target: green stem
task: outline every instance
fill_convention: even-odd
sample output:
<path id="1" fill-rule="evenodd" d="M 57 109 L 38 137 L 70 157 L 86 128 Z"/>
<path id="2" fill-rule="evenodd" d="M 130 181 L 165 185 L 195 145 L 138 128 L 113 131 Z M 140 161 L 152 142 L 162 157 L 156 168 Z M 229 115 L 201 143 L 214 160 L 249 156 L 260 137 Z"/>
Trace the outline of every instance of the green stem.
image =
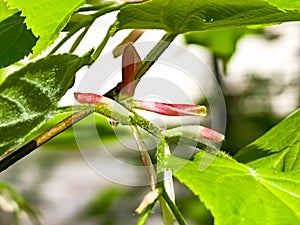
<path id="1" fill-rule="evenodd" d="M 218 84 L 221 85 L 222 83 L 221 84 L 222 80 L 222 74 L 221 74 L 218 62 L 218 56 L 217 58 L 216 54 L 211 54 L 213 67 L 213 71 L 217 80 Z"/>
<path id="2" fill-rule="evenodd" d="M 175 220 L 174 217 L 174 216 L 170 208 L 167 203 L 161 195 L 159 198 L 159 200 L 162 212 L 162 217 L 164 225 L 174 225 Z"/>
<path id="3" fill-rule="evenodd" d="M 71 53 L 73 53 L 79 45 L 80 43 L 83 39 L 86 34 L 91 26 L 91 24 L 87 25 L 83 31 L 77 38 L 71 47 L 69 51 Z"/>
<path id="4" fill-rule="evenodd" d="M 89 6 L 83 7 L 78 10 L 78 12 L 83 12 L 96 11 L 108 6 L 115 5 L 115 2 L 106 2 L 108 3 L 104 3 L 100 5 L 94 6 Z"/>
<path id="5" fill-rule="evenodd" d="M 181 213 L 178 208 L 173 201 L 172 201 L 167 193 L 163 187 L 161 195 L 171 210 L 177 221 L 178 221 L 179 225 L 187 225 L 187 224 L 184 219 L 183 215 Z"/>
<path id="6" fill-rule="evenodd" d="M 79 26 L 81 27 L 76 27 L 76 28 L 68 32 L 66 36 L 53 48 L 49 54 L 49 55 L 53 54 L 65 43 L 76 33 L 83 27 L 85 26 Z"/>
<path id="7" fill-rule="evenodd" d="M 177 35 L 175 34 L 168 33 L 164 35 L 164 36 L 159 42 L 149 53 L 144 59 L 140 69 L 138 71 L 136 75 L 136 78 L 137 80 L 141 78 L 149 69 L 161 55 L 169 46 L 174 39 L 175 39 Z"/>
<path id="8" fill-rule="evenodd" d="M 164 160 L 166 156 L 171 154 L 169 148 L 169 147 L 164 137 L 162 137 L 158 139 L 157 152 L 157 168 L 159 181 L 160 181 L 158 185 L 166 194 L 171 199 L 169 196 L 172 196 L 173 201 L 175 201 L 175 196 L 173 183 L 171 171 L 166 170 L 163 165 L 162 163 Z M 172 210 L 171 210 L 166 201 L 162 198 L 160 198 L 160 203 L 162 210 L 163 220 L 165 225 L 173 225 L 174 223 L 174 218 Z"/>
<path id="9" fill-rule="evenodd" d="M 97 18 L 108 13 L 119 10 L 125 5 L 127 4 L 125 3 L 121 3 L 123 4 L 114 5 L 106 7 L 94 14 L 93 14 L 91 19 L 87 21 L 83 22 L 83 23 L 76 27 L 67 34 L 52 50 L 49 54 L 53 54 L 67 41 L 76 33 L 81 29 L 84 27 L 91 26 Z"/>
<path id="10" fill-rule="evenodd" d="M 117 22 L 116 20 L 108 29 L 105 35 L 105 36 L 100 44 L 96 50 L 92 55 L 91 57 L 92 61 L 96 61 L 98 57 L 99 57 L 107 43 L 109 39 L 112 35 L 113 28 L 114 30 Z"/>

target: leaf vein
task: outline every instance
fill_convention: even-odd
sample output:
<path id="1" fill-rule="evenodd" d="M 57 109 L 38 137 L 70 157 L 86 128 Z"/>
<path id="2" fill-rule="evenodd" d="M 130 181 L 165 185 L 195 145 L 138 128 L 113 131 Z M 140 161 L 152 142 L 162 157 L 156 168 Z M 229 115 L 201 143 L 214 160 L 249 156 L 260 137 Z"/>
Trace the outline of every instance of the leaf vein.
<path id="1" fill-rule="evenodd" d="M 11 96 L 5 95 L 3 92 L 2 94 L 1 92 L 0 97 L 12 103 L 18 107 L 16 108 L 19 108 L 23 113 L 27 111 L 25 107 L 18 101 L 17 100 L 10 97 Z"/>

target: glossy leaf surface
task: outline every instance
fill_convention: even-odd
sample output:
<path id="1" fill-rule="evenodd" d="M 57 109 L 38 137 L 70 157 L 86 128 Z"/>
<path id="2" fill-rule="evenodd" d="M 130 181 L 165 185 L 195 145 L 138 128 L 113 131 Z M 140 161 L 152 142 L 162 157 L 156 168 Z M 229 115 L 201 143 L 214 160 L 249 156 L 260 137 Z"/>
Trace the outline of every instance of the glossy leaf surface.
<path id="1" fill-rule="evenodd" d="M 274 127 L 264 135 L 259 138 L 238 152 L 235 158 L 239 161 L 245 163 L 254 168 L 262 168 L 274 170 L 281 172 L 282 171 L 295 171 L 300 169 L 300 151 L 299 153 L 300 145 L 300 110 L 298 110 L 292 114 L 284 120 Z"/>
<path id="2" fill-rule="evenodd" d="M 32 33 L 31 31 L 27 29 L 26 25 L 24 23 L 24 18 L 20 17 L 19 13 L 17 13 L 0 22 L 0 68 L 8 66 L 22 59 L 29 54 L 36 43 L 37 39 Z"/>
<path id="3" fill-rule="evenodd" d="M 175 171 L 174 176 L 195 193 L 211 212 L 215 220 L 215 224 L 224 225 L 241 224 L 245 225 L 262 224 L 300 224 L 300 214 L 299 210 L 300 202 L 300 188 L 299 190 L 300 180 L 299 171 L 283 172 L 279 172 L 259 169 L 255 170 L 250 167 L 232 160 L 227 157 L 222 157 L 208 158 L 215 156 L 210 156 L 199 153 L 193 162 L 170 156 L 165 163 L 167 167 Z M 208 167 L 204 171 L 202 168 Z"/>
<path id="4" fill-rule="evenodd" d="M 204 30 L 237 26 L 242 26 L 264 24 L 271 24 L 289 21 L 300 21 L 300 13 L 295 11 L 290 11 L 284 12 L 262 0 L 242 0 L 234 0 L 230 1 L 224 0 L 197 1 L 191 0 L 181 1 L 183 0 L 153 0 L 142 2 L 144 3 L 131 4 L 122 8 L 118 16 L 119 24 L 119 29 L 126 29 L 131 28 L 140 29 L 162 29 L 175 34 L 184 33 L 190 31 Z"/>
<path id="5" fill-rule="evenodd" d="M 91 61 L 89 55 L 83 58 L 73 55 L 65 54 L 63 55 L 56 55 L 47 57 L 30 64 L 9 76 L 0 86 L 0 153 L 2 154 L 11 147 L 17 144 L 20 144 L 28 134 L 39 127 L 44 121 L 52 116 L 51 114 L 56 107 L 58 102 L 65 93 L 73 84 L 76 72 L 84 65 L 88 64 Z"/>
<path id="6" fill-rule="evenodd" d="M 41 0 L 35 1 L 13 0 L 7 0 L 8 4 L 11 9 L 15 9 L 16 8 L 22 11 L 22 16 L 26 17 L 25 22 L 28 28 L 32 29 L 33 34 L 37 37 L 39 37 L 37 44 L 34 48 L 34 56 L 36 56 L 52 44 L 69 20 L 74 11 L 84 4 L 85 0 Z"/>

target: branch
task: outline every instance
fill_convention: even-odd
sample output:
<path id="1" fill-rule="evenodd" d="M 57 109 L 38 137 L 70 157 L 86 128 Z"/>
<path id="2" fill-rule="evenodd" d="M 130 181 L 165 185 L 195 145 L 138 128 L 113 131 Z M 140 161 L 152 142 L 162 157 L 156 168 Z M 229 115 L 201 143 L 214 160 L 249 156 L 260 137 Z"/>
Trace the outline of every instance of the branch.
<path id="1" fill-rule="evenodd" d="M 77 112 L 63 120 L 58 124 L 28 143 L 22 147 L 12 152 L 10 151 L 3 155 L 0 159 L 0 172 L 6 169 L 45 143 L 77 122 L 91 114 L 94 111 L 84 110 L 83 111 Z M 137 73 L 137 77 L 140 79 L 143 76 L 170 44 L 171 41 L 175 39 L 176 35 L 172 34 L 166 34 L 160 41 L 151 51 L 146 57 L 145 60 L 140 69 Z M 156 136 L 156 135 L 160 136 L 162 135 L 159 128 L 158 128 L 143 118 L 136 114 L 135 113 L 131 119 L 138 122 L 135 124 L 145 129 L 153 135 Z M 115 99 L 120 90 L 120 86 L 118 85 L 112 89 L 103 96 Z M 121 8 L 124 4 L 120 4 L 120 5 L 110 8 L 105 11 L 98 12 L 97 15 L 101 13 L 103 14 L 108 12 L 117 10 Z M 98 49 L 102 50 L 101 49 L 101 43 Z M 103 43 L 108 41 L 104 40 L 103 39 Z M 66 40 L 61 41 L 64 43 Z M 95 15 L 95 19 L 97 18 Z"/>
<path id="2" fill-rule="evenodd" d="M 0 159 L 0 172 L 4 171 L 6 169 L 10 166 L 14 164 L 37 148 L 44 144 L 71 126 L 92 113 L 94 111 L 80 111 L 74 113 L 51 128 L 25 145 L 18 149 L 12 152 L 9 152 L 3 155 Z"/>

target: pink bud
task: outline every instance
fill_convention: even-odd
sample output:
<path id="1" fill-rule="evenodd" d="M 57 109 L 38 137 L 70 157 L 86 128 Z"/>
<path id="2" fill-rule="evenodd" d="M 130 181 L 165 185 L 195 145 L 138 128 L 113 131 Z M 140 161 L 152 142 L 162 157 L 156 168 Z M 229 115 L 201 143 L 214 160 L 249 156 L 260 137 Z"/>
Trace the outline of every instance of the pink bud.
<path id="1" fill-rule="evenodd" d="M 120 95 L 122 96 L 131 97 L 133 96 L 137 82 L 135 80 L 135 76 L 140 67 L 142 63 L 142 62 L 138 54 L 133 45 L 129 44 L 125 47 L 123 54 L 122 61 L 122 74 L 121 91 Z"/>
<path id="2" fill-rule="evenodd" d="M 203 126 L 200 130 L 200 136 L 201 136 L 205 138 L 216 142 L 220 142 L 224 140 L 224 135 L 218 132 L 208 128 L 204 127 Z"/>
<path id="3" fill-rule="evenodd" d="M 206 107 L 204 106 L 195 105 L 191 104 L 170 104 L 166 103 L 154 102 L 135 100 L 134 103 L 133 107 L 135 108 L 149 111 L 164 115 L 173 116 L 205 116 L 206 114 Z"/>
<path id="4" fill-rule="evenodd" d="M 103 98 L 103 96 L 97 94 L 89 93 L 81 93 L 78 92 L 74 93 L 74 96 L 76 100 L 80 103 L 85 104 L 83 103 L 90 104 L 99 104 Z"/>
<path id="5" fill-rule="evenodd" d="M 185 137 L 185 138 L 201 142 L 207 145 L 211 145 L 211 142 L 220 142 L 224 140 L 224 135 L 218 132 L 206 127 L 204 127 L 200 125 L 183 125 L 185 126 L 181 126 L 165 130 L 163 132 L 166 137 Z"/>
<path id="6" fill-rule="evenodd" d="M 103 106 L 106 108 L 106 112 L 104 113 L 100 109 L 100 114 L 105 115 L 105 116 L 110 118 L 111 119 L 116 120 L 116 117 L 114 115 L 114 113 L 118 114 L 122 116 L 122 119 L 127 120 L 127 117 L 131 116 L 133 114 L 117 102 L 114 100 L 97 94 L 89 93 L 77 93 L 79 92 L 73 94 L 76 100 L 80 103 L 85 104 L 91 104 L 95 106 L 96 111 L 97 113 L 97 106 Z M 117 123 L 113 123 L 114 125 Z"/>

